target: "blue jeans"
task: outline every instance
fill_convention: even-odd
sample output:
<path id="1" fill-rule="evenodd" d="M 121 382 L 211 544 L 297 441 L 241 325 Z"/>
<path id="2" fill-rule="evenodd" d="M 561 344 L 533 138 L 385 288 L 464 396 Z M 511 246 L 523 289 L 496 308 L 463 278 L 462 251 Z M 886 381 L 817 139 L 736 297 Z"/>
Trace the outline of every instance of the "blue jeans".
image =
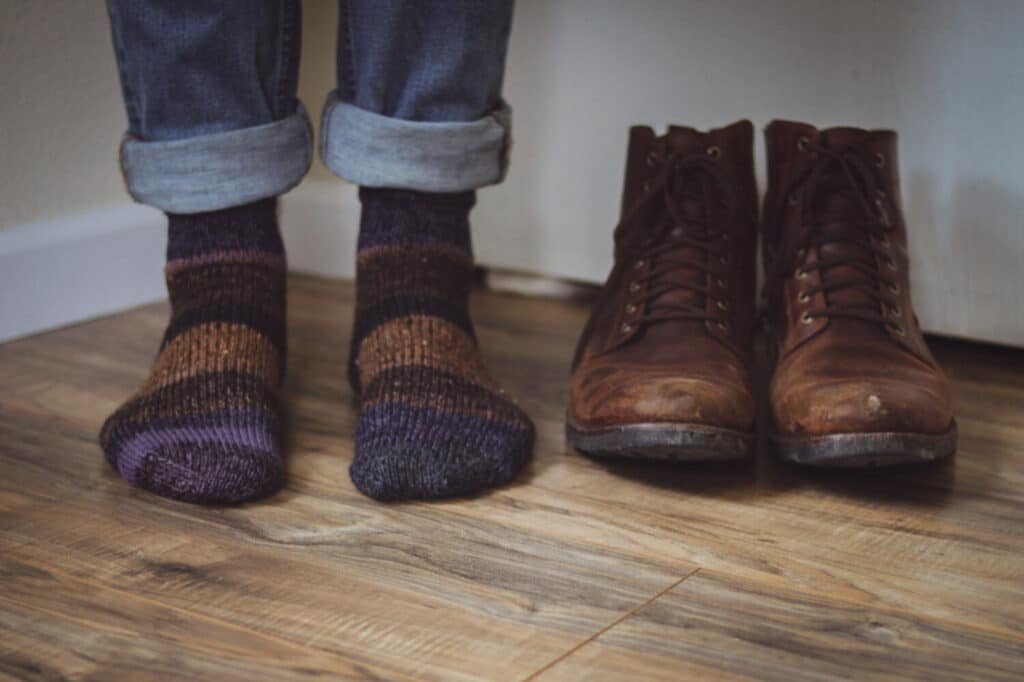
<path id="1" fill-rule="evenodd" d="M 305 109 L 296 96 L 301 33 L 300 0 L 107 0 L 129 125 L 121 146 L 121 164 L 129 192 L 137 200 L 169 212 L 190 213 L 227 208 L 282 193 L 300 183 L 312 160 L 312 133 Z M 358 185 L 436 192 L 464 191 L 500 182 L 506 171 L 510 132 L 510 109 L 500 97 L 513 0 L 340 0 L 336 89 L 328 96 L 321 123 L 320 157 L 333 172 Z"/>

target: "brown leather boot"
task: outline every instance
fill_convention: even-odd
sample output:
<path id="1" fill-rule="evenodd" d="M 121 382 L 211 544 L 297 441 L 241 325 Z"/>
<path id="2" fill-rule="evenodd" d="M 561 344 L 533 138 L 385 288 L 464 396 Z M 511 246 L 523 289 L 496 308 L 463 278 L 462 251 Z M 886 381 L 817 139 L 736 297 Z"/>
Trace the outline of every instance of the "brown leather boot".
<path id="1" fill-rule="evenodd" d="M 755 300 L 756 189 L 753 170 L 753 126 L 746 121 L 706 133 L 674 126 L 660 138 L 648 127 L 631 128 L 620 224 L 615 229 L 615 263 L 578 344 L 574 360 L 567 421 L 567 438 L 574 447 L 588 454 L 686 460 L 739 458 L 752 452 L 755 409 L 748 369 Z"/>
<path id="2" fill-rule="evenodd" d="M 870 466 L 929 460 L 953 454 L 957 442 L 947 381 L 926 346 L 911 304 L 908 274 L 907 237 L 900 201 L 895 132 L 837 128 L 820 131 L 807 124 L 775 121 L 766 130 L 769 177 L 764 213 L 764 250 L 768 320 L 776 358 L 769 394 L 779 450 L 784 459 L 809 464 L 835 466 Z"/>

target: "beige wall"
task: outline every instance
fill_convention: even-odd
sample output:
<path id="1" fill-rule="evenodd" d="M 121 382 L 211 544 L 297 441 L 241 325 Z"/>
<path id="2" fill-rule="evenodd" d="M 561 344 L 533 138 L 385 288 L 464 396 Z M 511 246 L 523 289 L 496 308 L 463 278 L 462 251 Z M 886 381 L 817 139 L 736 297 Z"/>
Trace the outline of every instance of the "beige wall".
<path id="1" fill-rule="evenodd" d="M 117 145 L 126 125 L 105 6 L 101 0 L 0 0 L 0 123 L 0 229 L 127 201 L 117 164 Z M 333 0 L 305 0 L 305 44 L 299 92 L 314 119 L 318 119 L 325 92 L 334 80 L 334 40 L 337 4 Z M 333 176 L 317 162 L 311 176 L 326 179 Z"/>
<path id="2" fill-rule="evenodd" d="M 337 25 L 337 0 L 303 0 L 303 46 L 300 73 L 299 96 L 309 111 L 318 141 L 321 109 L 328 91 L 334 88 L 336 83 L 335 52 Z M 329 180 L 337 178 L 317 159 L 306 179 L 313 180 L 325 179 Z"/>
<path id="3" fill-rule="evenodd" d="M 125 125 L 103 2 L 4 0 L 0 5 L 0 96 L 0 224 L 0 229 L 124 200 L 125 195 L 116 162 L 116 146 Z"/>

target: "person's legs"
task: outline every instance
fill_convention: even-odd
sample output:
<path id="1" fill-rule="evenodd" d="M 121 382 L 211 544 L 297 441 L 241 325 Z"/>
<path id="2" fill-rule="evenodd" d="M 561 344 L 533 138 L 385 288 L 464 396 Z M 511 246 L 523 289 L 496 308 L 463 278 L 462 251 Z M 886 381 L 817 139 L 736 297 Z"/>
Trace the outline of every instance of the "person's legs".
<path id="1" fill-rule="evenodd" d="M 283 470 L 280 441 L 281 415 L 278 395 L 285 359 L 285 257 L 276 219 L 276 196 L 297 184 L 309 167 L 312 145 L 308 121 L 295 96 L 299 41 L 299 0 L 256 3 L 197 0 L 108 0 L 108 8 L 130 126 L 121 146 L 122 167 L 129 192 L 139 201 L 166 211 L 169 221 L 166 275 L 171 305 L 171 319 L 150 376 L 138 392 L 106 421 L 99 437 L 107 458 L 130 483 L 170 497 L 197 502 L 234 502 L 269 493 L 281 485 Z"/>
<path id="2" fill-rule="evenodd" d="M 507 482 L 516 475 L 530 456 L 535 435 L 531 422 L 486 372 L 478 351 L 467 305 L 473 270 L 468 214 L 475 200 L 474 189 L 501 181 L 507 160 L 509 110 L 499 97 L 513 3 L 507 0 L 492 0 L 425 3 L 408 0 L 340 2 L 339 87 L 327 100 L 320 149 L 325 163 L 337 174 L 361 186 L 362 213 L 357 269 L 357 304 L 349 374 L 362 402 L 350 475 L 359 490 L 377 499 L 434 498 L 467 494 Z"/>

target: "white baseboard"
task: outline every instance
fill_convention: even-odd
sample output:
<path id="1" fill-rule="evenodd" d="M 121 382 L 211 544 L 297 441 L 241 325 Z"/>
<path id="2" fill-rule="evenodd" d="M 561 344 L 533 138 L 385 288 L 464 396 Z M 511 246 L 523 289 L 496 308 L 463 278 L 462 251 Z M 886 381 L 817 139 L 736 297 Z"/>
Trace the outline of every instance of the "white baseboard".
<path id="1" fill-rule="evenodd" d="M 163 272 L 166 243 L 166 220 L 160 211 L 128 201 L 55 219 L 14 226 L 0 231 L 0 342 L 76 323 L 166 298 Z M 356 187 L 338 182 L 309 181 L 283 197 L 280 206 L 282 227 L 291 270 L 334 277 L 352 277 L 359 214 Z"/>
<path id="2" fill-rule="evenodd" d="M 556 299 L 573 299 L 585 294 L 593 289 L 594 285 L 587 285 L 561 278 L 498 268 L 486 268 L 484 283 L 485 288 L 492 291 L 511 293 L 529 297 Z"/>
<path id="3" fill-rule="evenodd" d="M 127 203 L 74 214 L 51 220 L 19 225 L 0 231 L 0 342 L 85 320 L 161 299 L 166 295 L 162 272 L 166 239 L 162 213 L 143 206 Z"/>

